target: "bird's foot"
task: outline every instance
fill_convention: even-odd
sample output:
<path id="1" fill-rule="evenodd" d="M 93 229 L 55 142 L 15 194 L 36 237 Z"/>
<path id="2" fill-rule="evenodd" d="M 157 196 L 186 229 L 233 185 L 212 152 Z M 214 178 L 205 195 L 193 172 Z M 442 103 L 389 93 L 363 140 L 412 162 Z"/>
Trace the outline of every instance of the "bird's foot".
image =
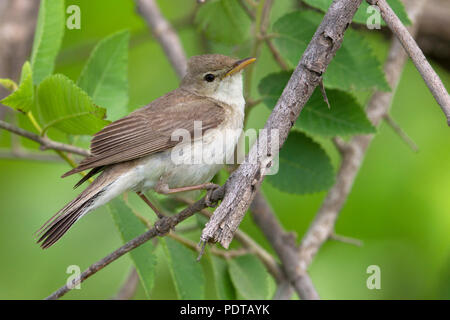
<path id="1" fill-rule="evenodd" d="M 218 203 L 218 200 L 214 201 L 211 200 L 211 198 L 215 190 L 221 186 L 213 183 L 209 183 L 208 187 L 204 189 L 208 190 L 207 191 L 205 198 L 205 204 L 209 207 L 213 208 L 217 207 Z"/>

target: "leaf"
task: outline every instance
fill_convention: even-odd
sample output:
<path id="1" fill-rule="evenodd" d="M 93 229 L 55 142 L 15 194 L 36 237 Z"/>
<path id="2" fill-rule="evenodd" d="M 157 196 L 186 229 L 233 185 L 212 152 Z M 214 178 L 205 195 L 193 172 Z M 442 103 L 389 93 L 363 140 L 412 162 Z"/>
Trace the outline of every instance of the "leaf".
<path id="1" fill-rule="evenodd" d="M 142 223 L 133 213 L 129 206 L 125 204 L 125 202 L 119 198 L 116 198 L 107 205 L 123 241 L 125 243 L 142 234 L 146 231 L 146 227 Z M 129 253 L 135 266 L 147 297 L 150 298 L 150 294 L 154 284 L 156 263 L 156 256 L 154 253 L 154 247 L 150 241 L 147 242 L 134 249 Z"/>
<path id="2" fill-rule="evenodd" d="M 177 294 L 180 299 L 205 299 L 205 278 L 202 266 L 196 260 L 196 258 L 193 252 L 184 246 L 172 239 L 165 237 L 162 242 L 164 245 L 169 267 L 175 286 Z"/>
<path id="3" fill-rule="evenodd" d="M 228 268 L 231 279 L 238 293 L 245 299 L 256 300 L 267 299 L 269 291 L 269 275 L 260 260 L 253 255 L 247 254 L 249 255 L 243 255 L 227 261 L 228 263 Z"/>
<path id="4" fill-rule="evenodd" d="M 411 23 L 410 19 L 409 19 L 403 4 L 400 0 L 387 0 L 388 3 L 399 18 L 405 25 L 410 25 Z M 369 4 L 365 1 L 363 1 L 360 6 L 355 15 L 352 21 L 358 23 L 366 24 L 367 20 L 371 15 L 367 11 Z M 304 0 L 304 2 L 311 6 L 319 9 L 325 12 L 327 11 L 333 0 Z M 384 21 L 381 20 L 381 25 L 385 25 Z"/>
<path id="5" fill-rule="evenodd" d="M 0 85 L 4 87 L 7 90 L 11 92 L 17 90 L 18 86 L 16 82 L 11 79 L 5 78 L 0 78 Z"/>
<path id="6" fill-rule="evenodd" d="M 128 96 L 128 53 L 129 31 L 121 31 L 110 36 L 99 42 L 92 52 L 82 72 L 78 81 L 78 85 L 87 92 L 95 104 L 107 109 L 108 119 L 113 121 L 119 119 L 127 114 Z"/>
<path id="7" fill-rule="evenodd" d="M 223 259 L 211 254 L 209 255 L 213 271 L 214 278 L 214 282 L 218 299 L 223 300 L 232 300 L 236 299 L 236 295 L 235 290 L 228 271 L 228 267 L 227 262 Z"/>
<path id="8" fill-rule="evenodd" d="M 267 176 L 267 181 L 276 188 L 287 193 L 302 194 L 313 193 L 327 190 L 334 183 L 334 172 L 329 157 L 319 144 L 315 142 L 304 134 L 298 131 L 291 131 L 288 138 L 280 152 L 279 157 L 279 169 L 278 174 Z"/>
<path id="9" fill-rule="evenodd" d="M 312 134 L 316 134 L 324 136 L 330 136 L 360 134 L 374 133 L 375 129 L 368 120 L 364 111 L 353 96 L 345 92 L 339 90 L 331 89 L 326 90 L 328 99 L 331 105 L 331 109 L 329 109 L 319 89 L 317 88 L 305 106 L 296 122 L 295 127 Z M 274 107 L 289 79 L 292 72 L 283 71 L 278 73 L 272 73 L 262 79 L 259 85 L 259 91 L 263 98 L 263 102 L 270 108 Z"/>
<path id="10" fill-rule="evenodd" d="M 38 17 L 31 58 L 31 62 L 33 73 L 34 84 L 38 84 L 53 72 L 55 60 L 63 39 L 65 24 L 64 0 L 41 0 Z"/>
<path id="11" fill-rule="evenodd" d="M 324 83 L 327 87 L 339 89 L 346 91 L 353 89 L 362 90 L 376 87 L 381 90 L 389 91 L 389 87 L 384 77 L 380 63 L 363 37 L 353 30 L 347 30 L 344 39 L 342 46 L 337 52 L 335 56 L 330 63 L 323 77 Z M 292 67 L 295 67 L 313 36 L 321 21 L 322 15 L 318 13 L 310 11 L 296 11 L 280 18 L 274 25 L 274 31 L 279 35 L 274 40 L 275 45 L 283 56 Z"/>
<path id="12" fill-rule="evenodd" d="M 49 127 L 54 127 L 68 134 L 93 134 L 99 131 L 110 122 L 103 120 L 106 110 L 94 105 L 90 97 L 72 81 L 64 75 L 58 74 L 47 77 L 39 86 L 37 92 L 37 101 L 38 113 L 44 126 L 43 131 L 45 132 Z"/>
<path id="13" fill-rule="evenodd" d="M 28 61 L 22 66 L 21 78 L 19 86 L 14 92 L 2 100 L 0 102 L 1 103 L 12 108 L 25 113 L 29 111 L 32 107 L 34 103 L 34 89 L 33 84 L 31 67 Z"/>
<path id="14" fill-rule="evenodd" d="M 208 39 L 227 44 L 236 44 L 244 42 L 248 38 L 251 22 L 244 10 L 236 0 L 210 0 L 199 9 L 195 19 L 196 24 L 204 31 Z"/>

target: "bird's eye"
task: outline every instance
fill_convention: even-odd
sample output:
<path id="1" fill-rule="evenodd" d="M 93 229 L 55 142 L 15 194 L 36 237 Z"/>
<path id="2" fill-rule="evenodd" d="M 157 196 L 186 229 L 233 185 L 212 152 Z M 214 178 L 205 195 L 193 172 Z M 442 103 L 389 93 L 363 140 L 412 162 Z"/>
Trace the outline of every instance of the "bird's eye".
<path id="1" fill-rule="evenodd" d="M 214 81 L 215 77 L 213 74 L 207 74 L 204 76 L 204 80 L 208 82 L 210 82 Z"/>

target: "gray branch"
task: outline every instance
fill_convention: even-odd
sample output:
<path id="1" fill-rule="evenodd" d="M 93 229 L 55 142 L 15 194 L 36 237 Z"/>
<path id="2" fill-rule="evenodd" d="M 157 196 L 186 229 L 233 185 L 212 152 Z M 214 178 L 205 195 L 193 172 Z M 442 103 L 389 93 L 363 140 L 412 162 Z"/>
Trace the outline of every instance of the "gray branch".
<path id="1" fill-rule="evenodd" d="M 339 213 L 346 201 L 351 190 L 353 183 L 361 165 L 368 146 L 373 138 L 373 135 L 361 135 L 353 138 L 349 143 L 345 144 L 339 141 L 339 146 L 342 153 L 342 158 L 335 185 L 330 189 L 319 210 L 314 220 L 311 224 L 302 241 L 300 247 L 300 268 L 305 271 L 317 252 L 322 245 L 334 232 L 334 227 Z M 387 80 L 393 91 L 389 92 L 378 91 L 372 96 L 367 109 L 367 114 L 373 125 L 378 125 L 384 116 L 389 110 L 394 93 L 394 89 L 397 87 L 407 56 L 399 40 L 393 39 L 387 60 L 384 67 Z M 408 10 L 412 21 L 416 21 L 423 5 L 422 0 L 412 0 Z M 414 34 L 415 29 L 410 31 Z"/>
<path id="2" fill-rule="evenodd" d="M 320 81 L 328 65 L 342 44 L 344 33 L 351 21 L 362 0 L 335 0 L 330 7 L 283 92 L 265 126 L 267 137 L 271 136 L 272 129 L 279 130 L 279 148 L 281 148 L 301 111 Z M 264 152 L 257 147 L 264 141 L 261 135 L 251 149 L 245 160 L 236 171 L 234 171 L 226 183 L 226 194 L 221 204 L 215 211 L 213 216 L 204 229 L 201 237 L 202 241 L 219 242 L 227 249 L 232 240 L 234 233 L 238 227 L 251 203 L 267 171 L 271 166 L 274 157 L 280 150 L 270 150 L 270 152 Z"/>
<path id="3" fill-rule="evenodd" d="M 385 0 L 367 0 L 368 4 L 377 5 L 380 9 L 381 15 L 388 26 L 394 34 L 399 40 L 410 57 L 436 100 L 440 106 L 446 117 L 448 125 L 450 126 L 450 97 L 444 85 L 439 77 L 433 69 L 416 42 L 407 29 L 393 11 Z"/>

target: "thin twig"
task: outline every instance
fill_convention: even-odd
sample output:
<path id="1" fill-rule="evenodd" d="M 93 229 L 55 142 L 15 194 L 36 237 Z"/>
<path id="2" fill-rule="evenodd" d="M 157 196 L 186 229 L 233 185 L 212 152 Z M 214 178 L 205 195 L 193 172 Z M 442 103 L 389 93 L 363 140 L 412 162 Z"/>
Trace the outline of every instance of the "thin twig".
<path id="1" fill-rule="evenodd" d="M 433 69 L 407 28 L 401 22 L 389 5 L 386 0 L 366 0 L 369 4 L 378 6 L 384 20 L 390 29 L 401 43 L 403 47 L 411 58 L 417 69 L 446 116 L 448 125 L 450 126 L 450 97 L 444 85 L 439 77 Z"/>
<path id="2" fill-rule="evenodd" d="M 139 277 L 136 268 L 132 267 L 130 272 L 127 278 L 117 294 L 113 299 L 116 300 L 129 300 L 133 298 L 136 292 L 139 282 Z"/>
<path id="3" fill-rule="evenodd" d="M 84 156 L 89 156 L 90 153 L 87 150 L 70 145 L 53 141 L 47 138 L 33 133 L 10 124 L 0 119 L 0 128 L 4 129 L 11 132 L 29 139 L 34 141 L 40 144 L 40 149 L 45 150 L 49 149 L 67 152 Z"/>
<path id="4" fill-rule="evenodd" d="M 32 152 L 22 148 L 12 150 L 6 149 L 0 149 L 0 159 L 20 159 L 36 161 L 47 162 L 61 162 L 61 158 L 55 155 L 45 154 L 44 154 L 37 152 Z"/>
<path id="5" fill-rule="evenodd" d="M 364 246 L 363 245 L 363 241 L 361 241 L 361 240 L 349 237 L 340 235 L 338 234 L 332 233 L 329 237 L 330 240 L 332 240 L 344 243 L 349 244 L 360 247 Z"/>

